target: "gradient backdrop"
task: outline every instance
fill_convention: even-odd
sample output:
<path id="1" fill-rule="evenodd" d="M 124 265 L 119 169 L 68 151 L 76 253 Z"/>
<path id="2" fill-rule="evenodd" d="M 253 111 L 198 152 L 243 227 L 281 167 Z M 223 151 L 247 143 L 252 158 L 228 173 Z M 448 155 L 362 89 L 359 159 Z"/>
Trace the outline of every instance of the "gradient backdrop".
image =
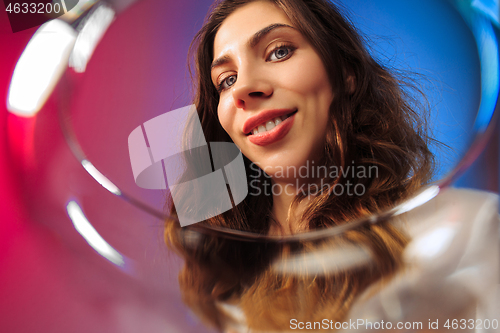
<path id="1" fill-rule="evenodd" d="M 203 332 L 201 325 L 182 304 L 176 286 L 176 273 L 180 262 L 175 257 L 163 258 L 165 254 L 151 245 L 161 231 L 161 223 L 107 193 L 87 175 L 69 152 L 57 124 L 55 113 L 57 99 L 53 97 L 37 116 L 31 119 L 21 119 L 8 113 L 4 102 L 0 103 L 0 332 Z M 190 104 L 190 82 L 185 68 L 187 50 L 192 37 L 199 28 L 211 1 L 144 1 L 134 4 L 111 26 L 88 66 L 85 76 L 75 76 L 78 89 L 71 97 L 73 107 L 71 120 L 82 146 L 95 165 L 119 185 L 131 189 L 126 138 L 133 128 L 159 114 Z M 479 101 L 479 66 L 474 41 L 460 18 L 447 3 L 433 0 L 383 1 L 350 0 L 346 2 L 354 22 L 366 35 L 375 56 L 393 66 L 421 73 L 427 78 L 422 83 L 434 111 L 431 120 L 436 138 L 453 146 L 452 150 L 439 150 L 443 157 L 441 173 L 455 162 L 465 149 Z M 77 198 L 103 237 L 121 252 L 141 264 L 135 274 L 123 273 L 93 251 L 73 228 L 64 208 L 71 195 Z M 16 62 L 36 28 L 12 34 L 4 6 L 0 3 L 0 100 L 5 101 L 9 82 Z M 498 129 L 493 140 L 475 164 L 456 185 L 498 192 Z M 163 204 L 157 196 L 151 196 L 154 206 Z"/>

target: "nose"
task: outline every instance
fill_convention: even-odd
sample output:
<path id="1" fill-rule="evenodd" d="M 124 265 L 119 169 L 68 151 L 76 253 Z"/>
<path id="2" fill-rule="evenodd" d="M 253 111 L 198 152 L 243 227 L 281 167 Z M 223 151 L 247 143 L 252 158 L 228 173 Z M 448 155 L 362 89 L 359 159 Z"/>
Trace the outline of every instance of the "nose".
<path id="1" fill-rule="evenodd" d="M 263 71 L 259 71 L 251 68 L 248 68 L 239 70 L 235 86 L 232 92 L 234 103 L 237 108 L 246 109 L 251 109 L 255 108 L 257 104 L 270 97 L 273 93 L 273 86 L 271 80 Z"/>

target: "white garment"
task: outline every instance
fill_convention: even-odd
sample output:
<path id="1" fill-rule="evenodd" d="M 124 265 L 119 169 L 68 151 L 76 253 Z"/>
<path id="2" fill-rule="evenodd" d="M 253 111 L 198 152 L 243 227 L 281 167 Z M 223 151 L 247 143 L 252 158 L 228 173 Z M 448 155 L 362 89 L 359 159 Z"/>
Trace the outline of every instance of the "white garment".
<path id="1" fill-rule="evenodd" d="M 444 326 L 456 324 L 456 330 L 462 332 L 500 332 L 500 329 L 490 329 L 500 322 L 499 253 L 499 233 L 498 196 L 491 193 L 458 189 L 447 189 L 427 203 L 405 214 L 400 222 L 403 230 L 407 230 L 411 240 L 404 252 L 404 259 L 409 269 L 401 272 L 379 291 L 373 291 L 378 286 L 373 286 L 362 295 L 353 307 L 347 320 L 351 325 L 353 321 L 364 325 L 354 325 L 344 331 L 368 332 L 373 331 L 384 331 L 381 327 L 382 320 L 392 326 L 390 332 L 423 331 L 428 330 L 431 323 L 433 332 L 455 331 Z M 398 330 L 396 325 L 400 322 L 407 325 L 406 329 Z M 409 329 L 409 323 L 422 323 L 422 329 L 417 325 Z M 484 329 L 486 323 L 490 330 Z"/>
<path id="2" fill-rule="evenodd" d="M 410 235 L 410 242 L 402 254 L 407 268 L 401 271 L 385 285 L 374 284 L 360 296 L 353 306 L 346 321 L 336 324 L 348 329 L 339 329 L 338 332 L 379 332 L 383 331 L 398 332 L 443 332 L 458 331 L 462 333 L 469 332 L 500 332 L 500 329 L 484 329 L 487 319 L 491 328 L 495 321 L 500 326 L 500 309 L 499 266 L 500 262 L 498 196 L 491 193 L 460 189 L 447 189 L 428 202 L 402 215 L 393 223 Z M 227 332 L 257 332 L 246 327 L 244 314 L 238 306 L 233 304 L 218 304 L 220 310 L 235 320 Z M 288 331 L 324 332 L 330 329 L 309 330 L 296 328 Z M 480 319 L 483 329 L 478 329 Z M 447 321 L 450 328 L 446 328 Z"/>

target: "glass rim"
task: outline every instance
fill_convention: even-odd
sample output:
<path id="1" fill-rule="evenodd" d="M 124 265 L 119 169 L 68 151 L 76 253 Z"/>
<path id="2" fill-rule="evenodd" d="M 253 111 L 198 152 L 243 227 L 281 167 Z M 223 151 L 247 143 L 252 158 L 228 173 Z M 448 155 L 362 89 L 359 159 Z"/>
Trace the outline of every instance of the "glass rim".
<path id="1" fill-rule="evenodd" d="M 498 113 L 499 77 L 498 73 L 499 63 L 498 40 L 497 35 L 499 26 L 498 19 L 493 16 L 487 10 L 473 4 L 480 1 L 466 3 L 459 0 L 442 0 L 453 4 L 473 33 L 479 55 L 481 66 L 481 100 L 473 127 L 473 139 L 463 156 L 451 171 L 443 178 L 429 185 L 424 185 L 417 193 L 386 211 L 369 216 L 345 222 L 341 225 L 290 235 L 272 236 L 222 227 L 207 226 L 199 223 L 181 228 L 208 235 L 249 242 L 258 242 L 262 241 L 284 243 L 317 240 L 341 234 L 368 224 L 374 224 L 402 214 L 422 205 L 438 195 L 444 189 L 450 186 L 462 175 L 481 153 L 492 135 L 494 126 L 498 119 Z M 162 212 L 124 191 L 103 175 L 95 168 L 87 157 L 78 140 L 67 115 L 70 110 L 69 101 L 60 101 L 58 107 L 59 123 L 66 141 L 74 156 L 94 180 L 98 182 L 108 191 L 121 198 L 140 209 L 162 220 L 173 219 L 179 221 L 176 217 Z M 71 91 L 71 82 L 66 71 L 62 77 L 60 86 Z M 485 37 L 491 43 L 487 45 L 483 45 Z M 100 5 L 98 1 L 91 9 Z M 68 97 L 72 94 L 62 94 Z M 489 69 L 497 69 L 496 72 Z"/>

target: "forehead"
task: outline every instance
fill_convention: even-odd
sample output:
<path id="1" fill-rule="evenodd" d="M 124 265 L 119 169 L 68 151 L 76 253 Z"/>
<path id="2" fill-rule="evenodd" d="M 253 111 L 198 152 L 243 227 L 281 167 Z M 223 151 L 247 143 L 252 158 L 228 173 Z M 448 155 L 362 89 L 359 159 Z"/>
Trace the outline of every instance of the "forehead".
<path id="1" fill-rule="evenodd" d="M 236 46 L 245 44 L 252 37 L 255 32 L 272 24 L 281 23 L 293 26 L 287 15 L 278 7 L 274 4 L 268 1 L 254 1 L 237 9 L 226 18 L 221 25 L 214 39 L 214 57 Z"/>

